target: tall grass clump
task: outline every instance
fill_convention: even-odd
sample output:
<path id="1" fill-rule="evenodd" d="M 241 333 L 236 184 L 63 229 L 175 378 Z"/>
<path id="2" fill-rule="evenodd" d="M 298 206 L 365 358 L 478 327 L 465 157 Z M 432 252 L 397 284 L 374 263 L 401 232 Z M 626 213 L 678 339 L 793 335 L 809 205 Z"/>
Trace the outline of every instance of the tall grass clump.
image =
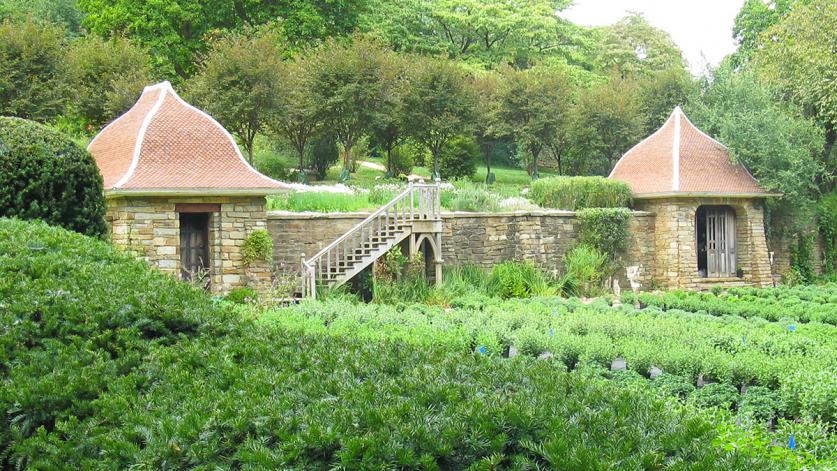
<path id="1" fill-rule="evenodd" d="M 497 193 L 490 191 L 487 185 L 480 183 L 475 183 L 469 180 L 461 179 L 451 181 L 452 187 L 443 189 L 440 198 L 441 203 L 444 208 L 455 211 L 482 212 L 493 212 L 497 211 L 500 201 L 500 197 Z"/>
<path id="2" fill-rule="evenodd" d="M 292 192 L 268 197 L 268 209 L 298 212 L 349 212 L 372 208 L 375 205 L 370 202 L 366 194 L 362 193 L 355 193 L 313 192 Z"/>
<path id="3" fill-rule="evenodd" d="M 558 294 L 559 290 L 552 284 L 547 274 L 533 263 L 529 261 L 522 262 L 511 261 L 498 264 L 492 268 L 489 286 L 491 293 L 504 299 L 513 298 L 524 298 L 532 296 L 549 296 Z"/>
<path id="4" fill-rule="evenodd" d="M 631 203 L 631 190 L 626 183 L 601 177 L 572 177 L 560 176 L 540 179 L 532 183 L 529 196 L 537 204 L 542 207 L 569 210 L 577 210 L 585 208 L 608 207 L 628 207 Z"/>
<path id="5" fill-rule="evenodd" d="M 602 291 L 602 282 L 605 275 L 608 259 L 606 255 L 591 245 L 579 244 L 567 253 L 564 258 L 565 274 L 562 281 L 564 289 L 568 294 L 589 297 L 600 295 Z"/>

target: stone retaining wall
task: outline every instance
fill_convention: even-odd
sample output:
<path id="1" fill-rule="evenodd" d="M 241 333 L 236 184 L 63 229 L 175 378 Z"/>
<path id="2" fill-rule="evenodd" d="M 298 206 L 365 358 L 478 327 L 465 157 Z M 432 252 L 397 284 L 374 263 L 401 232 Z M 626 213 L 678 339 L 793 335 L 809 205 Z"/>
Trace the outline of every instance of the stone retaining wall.
<path id="1" fill-rule="evenodd" d="M 563 256 L 578 241 L 578 221 L 574 212 L 541 210 L 500 213 L 470 213 L 460 212 L 443 214 L 442 256 L 446 267 L 472 264 L 488 268 L 500 262 L 511 260 L 530 260 L 550 270 L 563 271 Z M 271 212 L 267 215 L 268 229 L 274 240 L 274 262 L 286 271 L 298 270 L 302 253 L 309 257 L 362 221 L 369 214 L 361 213 L 343 213 L 327 214 Z M 625 265 L 637 267 L 639 275 L 635 279 L 644 286 L 650 281 L 654 264 L 654 215 L 644 212 L 633 212 L 629 223 L 632 236 L 626 256 Z M 620 286 L 627 287 L 629 283 L 624 273 L 620 273 Z"/>

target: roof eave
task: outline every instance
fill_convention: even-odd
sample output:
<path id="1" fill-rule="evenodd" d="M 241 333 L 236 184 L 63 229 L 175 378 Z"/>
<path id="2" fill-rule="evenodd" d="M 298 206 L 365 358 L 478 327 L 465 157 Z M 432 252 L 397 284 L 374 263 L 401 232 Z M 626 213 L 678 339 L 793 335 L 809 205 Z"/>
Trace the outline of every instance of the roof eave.
<path id="1" fill-rule="evenodd" d="M 141 188 L 139 189 L 113 189 L 105 190 L 105 198 L 112 198 L 130 196 L 149 196 L 172 197 L 226 196 L 265 196 L 274 194 L 278 194 L 290 191 L 290 188 L 187 188 L 183 189 L 171 188 Z"/>
<path id="2" fill-rule="evenodd" d="M 654 193 L 650 193 L 634 194 L 632 199 L 678 198 L 703 197 L 722 198 L 757 198 L 780 197 L 784 195 L 781 193 L 757 192 L 658 192 Z"/>

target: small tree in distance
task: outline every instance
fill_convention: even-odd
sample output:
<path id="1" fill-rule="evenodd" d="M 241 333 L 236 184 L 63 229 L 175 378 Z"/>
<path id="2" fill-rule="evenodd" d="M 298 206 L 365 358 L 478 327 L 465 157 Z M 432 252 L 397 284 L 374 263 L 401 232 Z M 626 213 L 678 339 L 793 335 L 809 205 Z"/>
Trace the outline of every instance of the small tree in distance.
<path id="1" fill-rule="evenodd" d="M 405 124 L 412 137 L 431 152 L 434 175 L 439 175 L 440 156 L 443 148 L 454 137 L 464 134 L 470 129 L 474 113 L 474 97 L 467 84 L 467 77 L 462 68 L 450 61 L 431 58 L 412 58 L 409 73 L 409 87 L 403 98 L 405 110 Z"/>
<path id="2" fill-rule="evenodd" d="M 224 37 L 214 43 L 209 53 L 203 58 L 197 74 L 187 82 L 187 96 L 234 134 L 245 149 L 249 162 L 253 162 L 253 145 L 256 135 L 264 130 L 271 115 L 276 111 L 280 94 L 280 73 L 282 66 L 281 52 L 278 46 L 281 36 L 273 30 L 256 31 L 248 30 L 243 33 L 234 33 Z"/>

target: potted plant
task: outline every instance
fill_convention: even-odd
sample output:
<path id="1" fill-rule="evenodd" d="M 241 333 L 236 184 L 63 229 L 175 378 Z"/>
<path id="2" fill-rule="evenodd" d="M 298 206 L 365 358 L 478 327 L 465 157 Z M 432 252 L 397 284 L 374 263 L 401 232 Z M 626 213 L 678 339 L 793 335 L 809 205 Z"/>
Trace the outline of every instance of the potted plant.
<path id="1" fill-rule="evenodd" d="M 744 276 L 744 270 L 740 267 L 736 267 L 736 276 L 739 278 L 743 278 Z"/>

